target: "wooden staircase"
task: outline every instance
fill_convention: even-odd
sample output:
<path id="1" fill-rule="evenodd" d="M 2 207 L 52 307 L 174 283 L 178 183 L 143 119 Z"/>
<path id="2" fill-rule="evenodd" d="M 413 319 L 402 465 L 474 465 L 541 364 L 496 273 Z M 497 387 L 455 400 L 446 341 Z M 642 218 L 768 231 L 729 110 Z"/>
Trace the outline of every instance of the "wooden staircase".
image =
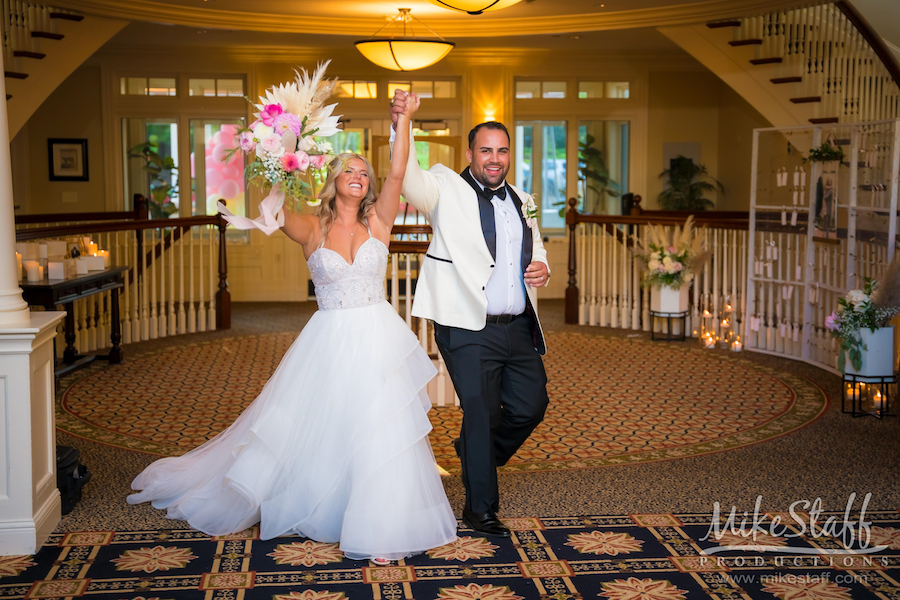
<path id="1" fill-rule="evenodd" d="M 678 44 L 737 91 L 776 127 L 783 127 L 809 124 L 859 122 L 900 118 L 900 67 L 892 54 L 859 14 L 847 2 L 839 1 L 767 13 L 763 15 L 704 24 L 660 28 L 661 32 Z"/>
<path id="2" fill-rule="evenodd" d="M 16 134 L 45 99 L 77 68 L 101 46 L 126 25 L 126 21 L 87 16 L 63 9 L 33 4 L 17 0 L 3 0 L 2 49 L 10 140 Z"/>

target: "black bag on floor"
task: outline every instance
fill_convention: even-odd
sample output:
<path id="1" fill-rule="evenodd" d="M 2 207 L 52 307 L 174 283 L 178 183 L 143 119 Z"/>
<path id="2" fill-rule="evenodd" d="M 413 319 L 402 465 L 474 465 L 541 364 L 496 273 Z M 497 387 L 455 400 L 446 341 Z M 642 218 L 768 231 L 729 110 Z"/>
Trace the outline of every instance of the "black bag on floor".
<path id="1" fill-rule="evenodd" d="M 57 470 L 57 484 L 61 497 L 61 511 L 63 515 L 71 512 L 77 502 L 82 498 L 82 488 L 90 481 L 91 475 L 86 466 L 80 463 L 80 453 L 78 449 L 66 446 L 56 446 Z"/>

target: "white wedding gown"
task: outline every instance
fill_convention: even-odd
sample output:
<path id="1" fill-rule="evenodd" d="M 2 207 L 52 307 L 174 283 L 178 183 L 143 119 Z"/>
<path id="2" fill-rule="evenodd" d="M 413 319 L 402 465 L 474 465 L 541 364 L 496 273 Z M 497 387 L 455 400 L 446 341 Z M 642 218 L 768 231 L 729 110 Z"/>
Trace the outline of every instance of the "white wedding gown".
<path id="1" fill-rule="evenodd" d="M 331 249 L 319 248 L 307 260 L 320 310 L 314 314 L 259 395 L 228 429 L 186 455 L 156 460 L 135 479 L 131 487 L 141 491 L 128 497 L 129 504 L 150 501 L 155 508 L 166 509 L 168 518 L 186 520 L 192 527 L 212 535 L 232 534 L 260 522 L 262 540 L 293 533 L 322 542 L 338 542 L 347 557 L 355 559 L 382 557 L 395 560 L 448 543 L 456 539 L 456 521 L 446 497 L 428 439 L 430 403 L 424 388 L 436 371 L 417 339 L 384 298 L 383 284 L 388 252 L 383 242 L 371 237 L 360 247 L 352 265 Z"/>

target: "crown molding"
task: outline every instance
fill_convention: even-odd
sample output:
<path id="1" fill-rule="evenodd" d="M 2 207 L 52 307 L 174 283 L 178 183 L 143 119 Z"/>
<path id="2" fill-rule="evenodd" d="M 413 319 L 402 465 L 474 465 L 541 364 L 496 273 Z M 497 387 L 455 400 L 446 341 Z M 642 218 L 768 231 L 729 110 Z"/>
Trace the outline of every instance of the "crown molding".
<path id="1" fill-rule="evenodd" d="M 474 20 L 466 17 L 435 20 L 443 37 L 497 37 L 499 31 L 507 31 L 511 35 L 533 35 L 666 26 L 699 23 L 761 13 L 788 8 L 800 4 L 800 0 L 709 0 L 702 2 L 657 8 L 628 10 L 612 12 L 504 19 Z M 310 23 L 315 23 L 315 33 L 322 35 L 338 35 L 369 36 L 384 25 L 384 19 L 347 16 L 314 16 L 254 13 L 189 7 L 158 3 L 150 0 L 54 0 L 55 6 L 103 17 L 205 28 L 292 33 L 310 33 Z"/>

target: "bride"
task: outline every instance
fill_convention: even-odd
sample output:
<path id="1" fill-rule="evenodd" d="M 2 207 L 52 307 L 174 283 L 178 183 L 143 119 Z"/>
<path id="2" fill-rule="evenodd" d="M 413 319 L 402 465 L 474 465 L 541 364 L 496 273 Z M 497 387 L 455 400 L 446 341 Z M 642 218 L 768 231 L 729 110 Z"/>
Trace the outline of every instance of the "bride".
<path id="1" fill-rule="evenodd" d="M 397 136 L 389 175 L 376 201 L 371 164 L 359 155 L 343 154 L 334 161 L 320 196 L 322 202 L 318 217 L 283 211 L 283 231 L 304 248 L 319 308 L 284 357 L 260 394 L 227 430 L 183 456 L 165 458 L 151 464 L 131 484 L 139 492 L 128 497 L 129 504 L 148 502 L 209 535 L 232 534 L 259 523 L 261 540 L 292 533 L 323 542 L 340 542 L 341 551 L 350 559 L 373 559 L 380 565 L 456 540 L 456 520 L 447 501 L 427 435 L 431 428 L 427 415 L 430 405 L 424 386 L 437 372 L 415 336 L 385 300 L 383 289 L 391 228 L 399 208 L 400 190 L 410 148 L 407 136 Z M 418 107 L 417 98 L 401 117 L 407 124 Z"/>

